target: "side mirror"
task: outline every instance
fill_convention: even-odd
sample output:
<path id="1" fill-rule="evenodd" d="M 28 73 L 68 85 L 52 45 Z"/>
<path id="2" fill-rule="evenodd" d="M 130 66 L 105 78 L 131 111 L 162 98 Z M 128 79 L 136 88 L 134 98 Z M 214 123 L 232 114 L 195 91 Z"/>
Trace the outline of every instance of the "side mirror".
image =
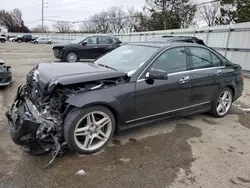
<path id="1" fill-rule="evenodd" d="M 87 42 L 82 42 L 82 46 L 86 46 L 87 44 Z"/>
<path id="2" fill-rule="evenodd" d="M 167 72 L 166 72 L 162 70 L 156 69 L 152 69 L 147 73 L 146 74 L 146 79 L 161 80 L 167 80 L 168 78 Z"/>

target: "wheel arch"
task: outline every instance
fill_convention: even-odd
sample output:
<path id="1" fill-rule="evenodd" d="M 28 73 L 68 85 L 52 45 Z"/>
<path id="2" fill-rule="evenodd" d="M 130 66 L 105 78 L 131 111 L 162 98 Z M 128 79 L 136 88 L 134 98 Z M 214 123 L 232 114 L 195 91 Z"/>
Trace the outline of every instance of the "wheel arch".
<path id="1" fill-rule="evenodd" d="M 233 85 L 228 85 L 224 87 L 227 88 L 231 89 L 233 93 L 232 92 L 233 97 L 232 95 L 233 99 L 235 95 L 235 87 L 234 89 Z"/>
<path id="2" fill-rule="evenodd" d="M 67 98 L 69 99 L 65 102 L 69 104 L 71 109 L 75 107 L 80 108 L 86 108 L 92 106 L 103 106 L 109 109 L 113 114 L 115 118 L 116 123 L 115 128 L 116 126 L 116 130 L 119 130 L 119 125 L 123 124 L 124 120 L 123 120 L 121 115 L 123 112 L 124 111 L 118 100 L 117 100 L 112 96 L 108 96 L 104 97 L 103 95 L 94 94 L 93 92 L 92 96 L 90 93 L 87 93 L 73 96 L 69 98 Z"/>
<path id="3" fill-rule="evenodd" d="M 80 58 L 80 52 L 79 54 L 78 50 L 74 49 L 67 49 L 64 54 L 64 58 L 66 58 L 66 55 L 70 52 L 75 52 L 77 55 L 79 60 Z"/>

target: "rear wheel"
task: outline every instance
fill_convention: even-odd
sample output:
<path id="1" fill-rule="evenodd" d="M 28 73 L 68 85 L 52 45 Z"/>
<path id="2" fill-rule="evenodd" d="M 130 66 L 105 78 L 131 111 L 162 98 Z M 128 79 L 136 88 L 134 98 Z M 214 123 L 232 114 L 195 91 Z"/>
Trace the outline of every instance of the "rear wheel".
<path id="1" fill-rule="evenodd" d="M 34 44 L 38 44 L 38 42 L 36 41 L 34 41 Z"/>
<path id="2" fill-rule="evenodd" d="M 23 41 L 20 39 L 18 39 L 17 42 L 20 43 Z"/>
<path id="3" fill-rule="evenodd" d="M 80 108 L 73 109 L 73 111 L 67 115 L 64 124 L 64 136 L 67 143 L 71 149 L 77 153 L 82 154 L 91 154 L 99 151 L 104 148 L 112 137 L 115 129 L 115 119 L 111 111 L 107 108 L 103 106 L 94 106 L 84 109 L 78 109 Z"/>
<path id="4" fill-rule="evenodd" d="M 4 39 L 0 39 L 1 44 L 2 43 L 5 43 L 5 40 Z"/>
<path id="5" fill-rule="evenodd" d="M 53 43 L 49 41 L 47 44 L 51 44 Z"/>
<path id="6" fill-rule="evenodd" d="M 79 58 L 77 53 L 73 51 L 71 51 L 67 53 L 65 57 L 65 60 L 68 62 L 76 62 L 78 59 Z"/>
<path id="7" fill-rule="evenodd" d="M 223 89 L 215 99 L 213 102 L 212 107 L 211 114 L 215 117 L 222 117 L 226 115 L 231 107 L 233 99 L 233 93 L 231 89 L 226 87 L 226 88 Z"/>

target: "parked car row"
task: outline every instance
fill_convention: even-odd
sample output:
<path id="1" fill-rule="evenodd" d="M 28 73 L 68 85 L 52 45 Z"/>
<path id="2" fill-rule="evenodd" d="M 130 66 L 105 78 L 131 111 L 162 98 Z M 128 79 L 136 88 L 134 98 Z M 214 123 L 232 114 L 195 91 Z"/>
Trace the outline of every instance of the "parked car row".
<path id="1" fill-rule="evenodd" d="M 13 104 L 6 115 L 9 121 L 11 136 L 15 143 L 26 147 L 30 153 L 40 154 L 51 150 L 54 157 L 59 153 L 62 144 L 66 142 L 74 152 L 82 154 L 91 154 L 99 151 L 104 148 L 112 137 L 114 132 L 176 116 L 183 116 L 204 112 L 208 112 L 215 117 L 222 117 L 227 114 L 233 102 L 242 95 L 244 85 L 242 75 L 242 70 L 240 66 L 231 62 L 210 47 L 206 46 L 202 40 L 192 37 L 175 37 L 165 36 L 151 39 L 145 42 L 123 44 L 119 39 L 109 36 L 95 35 L 64 45 L 56 45 L 52 47 L 55 57 L 71 63 L 42 63 L 35 66 L 28 74 L 26 84 L 19 87 Z M 90 63 L 73 63 L 83 58 L 91 58 L 96 60 Z"/>
<path id="2" fill-rule="evenodd" d="M 117 38 L 109 36 L 101 35 L 97 35 L 93 36 L 90 36 L 86 38 L 82 39 L 78 39 L 73 41 L 69 44 L 60 44 L 54 45 L 52 49 L 53 49 L 54 56 L 59 59 L 66 62 L 75 62 L 81 59 L 95 59 L 111 51 L 124 44 Z M 179 36 L 161 36 L 163 37 L 158 37 L 150 39 L 146 42 L 150 43 L 154 42 L 161 43 L 174 43 L 178 42 L 193 43 L 204 45 L 204 41 L 195 37 Z"/>
<path id="3" fill-rule="evenodd" d="M 46 37 L 32 37 L 32 35 L 26 34 L 27 35 L 15 36 L 8 36 L 8 40 L 8 41 L 12 42 L 16 42 L 20 43 L 25 42 L 29 42 L 35 44 L 52 44 L 52 40 Z M 0 42 L 5 42 L 7 39 L 6 37 L 2 37 L 1 35 L 0 40 Z"/>

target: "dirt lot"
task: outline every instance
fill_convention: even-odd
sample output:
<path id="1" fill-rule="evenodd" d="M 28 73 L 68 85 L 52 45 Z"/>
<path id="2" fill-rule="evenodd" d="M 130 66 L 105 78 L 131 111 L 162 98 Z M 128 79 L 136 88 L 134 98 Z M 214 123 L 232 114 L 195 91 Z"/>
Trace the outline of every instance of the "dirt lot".
<path id="1" fill-rule="evenodd" d="M 0 44 L 0 56 L 3 58 L 12 66 L 14 82 L 11 86 L 0 90 L 0 162 L 0 188 L 26 188 L 30 187 L 34 188 L 89 187 L 118 187 L 131 188 L 135 187 L 146 188 L 171 187 L 218 188 L 222 187 L 229 188 L 238 188 L 250 188 L 250 114 L 242 110 L 250 107 L 250 80 L 245 78 L 245 88 L 243 96 L 234 104 L 229 115 L 221 119 L 215 119 L 206 114 L 197 115 L 186 118 L 169 120 L 162 123 L 139 128 L 124 132 L 118 134 L 105 150 L 95 155 L 89 156 L 80 156 L 70 153 L 58 158 L 53 166 L 47 169 L 42 169 L 50 159 L 50 155 L 46 155 L 37 157 L 27 155 L 20 147 L 13 144 L 9 135 L 7 122 L 4 114 L 12 102 L 14 96 L 18 85 L 25 82 L 25 76 L 34 64 L 41 62 L 55 61 L 52 53 L 50 45 L 41 45 L 8 43 Z M 77 175 L 76 172 L 83 169 L 86 173 L 85 175 Z"/>

